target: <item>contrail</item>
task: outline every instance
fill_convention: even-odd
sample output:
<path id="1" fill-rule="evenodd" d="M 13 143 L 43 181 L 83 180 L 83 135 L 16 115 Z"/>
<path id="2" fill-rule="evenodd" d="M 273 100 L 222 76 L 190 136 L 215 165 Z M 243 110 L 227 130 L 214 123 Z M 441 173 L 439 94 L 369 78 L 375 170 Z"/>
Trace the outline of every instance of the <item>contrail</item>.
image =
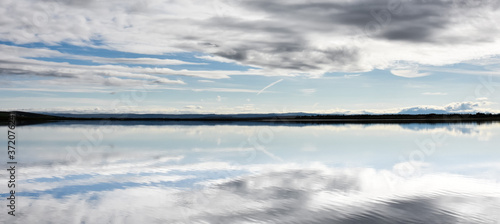
<path id="1" fill-rule="evenodd" d="M 279 80 L 274 82 L 265 87 L 258 92 L 257 95 L 261 94 L 263 91 L 282 81 L 284 80 L 282 79 Z"/>

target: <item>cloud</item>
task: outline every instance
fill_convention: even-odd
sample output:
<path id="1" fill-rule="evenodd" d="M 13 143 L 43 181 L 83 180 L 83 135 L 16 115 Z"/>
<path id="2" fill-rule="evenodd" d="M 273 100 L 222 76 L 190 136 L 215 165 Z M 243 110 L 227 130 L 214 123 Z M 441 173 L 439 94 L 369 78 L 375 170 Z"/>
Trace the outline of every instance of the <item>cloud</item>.
<path id="1" fill-rule="evenodd" d="M 500 110 L 497 108 L 490 107 L 496 103 L 486 101 L 484 97 L 483 99 L 480 98 L 473 101 L 455 102 L 444 105 L 417 105 L 409 107 L 400 107 L 377 109 L 372 109 L 368 108 L 362 109 L 335 108 L 331 109 L 311 110 L 302 112 L 316 113 L 323 114 L 426 114 L 433 113 L 437 114 L 454 113 L 500 113 Z"/>
<path id="2" fill-rule="evenodd" d="M 94 56 L 79 55 L 67 53 L 63 53 L 55 50 L 51 50 L 46 48 L 30 48 L 0 44 L 0 51 L 6 54 L 3 56 L 11 57 L 34 58 L 51 58 L 55 57 L 91 61 L 96 63 L 105 64 L 133 64 L 156 65 L 181 65 L 185 64 L 190 65 L 202 65 L 206 63 L 197 63 L 189 62 L 173 59 L 144 58 L 114 58 Z"/>
<path id="3" fill-rule="evenodd" d="M 439 92 L 425 92 L 421 94 L 424 95 L 437 96 L 441 96 L 448 95 L 447 93 Z"/>
<path id="4" fill-rule="evenodd" d="M 203 56 L 196 56 L 196 58 L 212 61 L 214 61 L 226 63 L 233 63 L 237 62 L 237 61 L 222 57 L 216 56 L 205 55 Z"/>
<path id="5" fill-rule="evenodd" d="M 0 48 L 5 54 L 0 55 L 0 76 L 16 76 L 16 79 L 8 79 L 4 81 L 6 87 L 13 86 L 24 89 L 52 91 L 71 92 L 72 86 L 76 89 L 94 89 L 100 87 L 122 87 L 126 88 L 137 87 L 142 87 L 161 89 L 203 91 L 224 92 L 257 92 L 256 90 L 221 88 L 192 88 L 188 87 L 180 88 L 172 86 L 187 84 L 178 76 L 196 77 L 208 79 L 220 79 L 229 78 L 233 75 L 247 75 L 256 74 L 265 75 L 260 71 L 252 69 L 246 71 L 214 70 L 174 70 L 169 68 L 147 67 L 134 66 L 134 64 L 164 65 L 169 64 L 188 64 L 190 63 L 177 60 L 148 58 L 107 58 L 91 56 L 73 55 L 43 48 L 32 48 L 4 45 L 0 43 Z M 84 65 L 61 62 L 44 61 L 53 58 L 71 58 L 81 60 L 89 60 L 104 64 L 98 65 Z M 199 80 L 207 83 L 214 81 L 208 80 Z M 167 77 L 176 77 L 173 80 Z"/>
<path id="6" fill-rule="evenodd" d="M 409 130 L 416 131 L 422 133 L 445 133 L 450 136 L 469 137 L 473 137 L 480 141 L 487 141 L 493 136 L 491 132 L 486 129 L 479 127 L 475 124 L 466 124 L 456 125 L 452 126 L 447 124 L 400 124 L 400 127 L 405 130 Z"/>
<path id="7" fill-rule="evenodd" d="M 269 222 L 276 219 L 282 222 L 313 223 L 385 223 L 395 220 L 411 223 L 441 223 L 447 221 L 469 223 L 488 223 L 499 218 L 496 210 L 500 201 L 497 183 L 445 173 L 405 178 L 398 176 L 398 170 L 378 170 L 367 168 L 331 168 L 318 164 L 314 166 L 280 165 L 267 165 L 268 170 L 231 177 L 234 167 L 217 165 L 213 169 L 205 164 L 201 166 L 194 164 L 184 165 L 184 171 L 190 171 L 188 175 L 169 175 L 158 173 L 149 176 L 135 175 L 123 176 L 122 172 L 115 173 L 97 172 L 90 175 L 82 175 L 74 180 L 68 178 L 70 173 L 61 173 L 67 167 L 58 164 L 50 177 L 54 182 L 45 182 L 41 179 L 31 179 L 35 174 L 28 172 L 25 176 L 32 182 L 26 183 L 24 192 L 35 192 L 41 196 L 23 197 L 26 202 L 19 205 L 18 209 L 26 214 L 18 218 L 21 223 L 30 223 L 35 219 L 39 222 L 49 222 L 56 219 L 64 223 L 79 222 L 109 222 L 116 221 L 117 217 L 125 217 L 122 222 L 152 222 L 160 220 L 169 223 L 240 223 L 250 220 L 254 222 Z M 74 190 L 63 197 L 51 193 L 65 190 Z M 149 168 L 150 166 L 121 167 L 108 164 L 117 170 L 125 168 Z M 151 214 L 146 216 L 123 216 L 132 212 L 136 214 Z M 194 186 L 186 187 L 182 184 L 195 182 Z M 61 211 L 60 205 L 71 205 Z M 8 216 L 1 216 L 0 221 L 6 221 Z M 121 188 L 105 188 L 119 185 Z M 99 185 L 85 185 L 94 183 Z M 77 172 L 85 169 L 76 169 Z"/>
<path id="8" fill-rule="evenodd" d="M 419 67 L 417 64 L 411 63 L 399 62 L 392 66 L 393 68 L 389 71 L 394 75 L 399 76 L 407 78 L 414 78 L 426 76 L 430 75 L 430 73 L 420 73 L 419 71 Z"/>
<path id="9" fill-rule="evenodd" d="M 127 74 L 129 78 L 154 77 L 153 75 L 174 76 L 186 76 L 199 77 L 211 79 L 216 79 L 229 78 L 230 75 L 241 75 L 262 74 L 262 72 L 254 69 L 243 71 L 211 70 L 207 71 L 179 70 L 175 70 L 167 68 L 150 67 L 134 67 L 118 65 L 111 65 L 113 61 L 118 62 L 125 59 L 121 58 L 113 58 L 91 57 L 75 55 L 69 56 L 56 51 L 36 48 L 15 47 L 16 54 L 4 55 L 0 56 L 0 68 L 7 74 L 22 74 L 48 76 L 70 76 L 77 75 L 70 72 L 65 72 L 66 70 L 85 71 L 95 74 L 104 73 L 120 73 Z M 108 60 L 111 64 L 99 65 L 79 65 L 46 61 L 27 58 L 37 56 L 40 57 L 55 57 L 62 56 L 78 58 L 82 57 L 94 60 Z M 158 59 L 142 58 L 134 58 L 125 60 L 131 60 L 131 64 L 138 63 L 149 60 L 163 60 Z M 40 70 L 48 70 L 50 72 L 40 73 Z M 181 83 L 179 80 L 171 82 Z M 33 56 L 28 52 L 34 52 Z M 6 49 L 12 49 L 10 46 Z M 151 65 L 155 65 L 154 61 Z M 14 71 L 7 71 L 10 69 Z"/>
<path id="10" fill-rule="evenodd" d="M 445 110 L 438 107 L 428 106 L 419 106 L 415 107 L 412 107 L 404 109 L 399 112 L 401 114 L 427 114 L 431 113 L 438 114 L 444 114 L 449 113 L 449 112 Z"/>
<path id="11" fill-rule="evenodd" d="M 361 76 L 361 74 L 346 74 L 345 73 L 344 78 L 352 78 Z"/>
<path id="12" fill-rule="evenodd" d="M 402 109 L 399 113 L 402 114 L 424 114 L 433 113 L 437 114 L 454 113 L 467 113 L 488 112 L 492 113 L 496 110 L 485 108 L 483 107 L 490 104 L 490 103 L 486 101 L 479 101 L 477 102 L 456 102 L 448 104 L 444 106 L 416 106 Z"/>
<path id="13" fill-rule="evenodd" d="M 198 110 L 203 109 L 203 106 L 189 105 L 187 106 L 185 106 L 184 109 L 193 110 Z"/>
<path id="14" fill-rule="evenodd" d="M 411 70 L 405 70 L 397 69 L 399 70 L 394 69 L 390 72 L 394 75 L 399 76 L 407 78 L 413 78 L 422 77 L 430 75 L 430 73 L 418 73 L 417 71 Z"/>
<path id="15" fill-rule="evenodd" d="M 172 59 L 168 59 L 146 58 L 108 58 L 92 56 L 70 55 L 66 55 L 67 58 L 70 58 L 82 60 L 88 60 L 96 63 L 105 64 L 132 64 L 155 65 L 200 65 L 206 63 L 195 63 L 178 60 Z"/>
<path id="16" fill-rule="evenodd" d="M 311 95 L 315 93 L 316 91 L 316 89 L 300 89 L 300 92 L 305 95 Z"/>
<path id="17" fill-rule="evenodd" d="M 172 80 L 162 77 L 146 74 L 143 68 L 131 68 L 126 66 L 104 65 L 96 66 L 78 65 L 74 65 L 67 63 L 61 63 L 30 59 L 26 57 L 58 57 L 69 56 L 58 51 L 36 48 L 13 47 L 0 44 L 0 48 L 12 53 L 0 56 L 0 75 L 30 76 L 37 76 L 45 78 L 40 81 L 40 83 L 45 83 L 55 82 L 59 84 L 73 82 L 73 84 L 96 84 L 106 86 L 138 86 L 149 83 L 160 84 L 185 84 L 182 80 Z"/>
<path id="18" fill-rule="evenodd" d="M 486 102 L 454 102 L 456 103 L 452 103 L 445 106 L 445 109 L 451 111 L 467 111 L 472 110 L 482 105 L 486 105 L 488 103 Z"/>
<path id="19" fill-rule="evenodd" d="M 9 1 L 0 13 L 0 20 L 5 22 L 0 25 L 0 40 L 13 42 L 17 44 L 40 43 L 51 45 L 62 43 L 129 52 L 152 54 L 162 54 L 172 52 L 200 52 L 204 54 L 203 59 L 224 62 L 233 62 L 262 69 L 266 73 L 277 75 L 304 74 L 316 77 L 327 72 L 360 72 L 388 68 L 396 61 L 406 61 L 423 65 L 447 65 L 500 54 L 500 30 L 495 24 L 500 18 L 498 1 L 489 0 L 481 1 L 398 1 L 384 0 L 378 1 L 358 0 L 330 1 L 322 0 L 272 1 L 256 0 L 226 1 L 221 0 L 201 2 L 191 0 L 163 2 L 159 1 L 98 2 L 78 3 L 71 1 L 53 1 L 33 2 L 29 0 Z M 122 61 L 137 64 L 146 63 L 169 64 L 182 62 L 171 61 L 114 59 L 111 63 Z M 417 77 L 429 74 L 411 72 L 403 70 L 394 70 L 394 74 L 406 77 Z M 168 29 L 163 28 L 168 23 Z"/>
<path id="20" fill-rule="evenodd" d="M 161 106 L 147 105 L 136 108 L 132 107 L 109 108 L 109 101 L 97 100 L 92 101 L 89 97 L 89 106 L 80 106 L 72 108 L 63 106 L 52 107 L 30 107 L 4 108 L 4 110 L 15 110 L 36 112 L 87 113 L 94 113 L 93 108 L 90 104 L 95 103 L 102 105 L 100 113 L 151 113 L 178 114 L 186 113 L 193 114 L 235 114 L 252 112 L 253 113 L 270 113 L 264 107 L 253 104 L 231 105 L 218 104 L 215 106 L 208 103 L 197 105 L 198 108 L 191 107 L 186 109 L 184 105 L 180 106 L 164 107 Z M 437 114 L 454 113 L 500 113 L 499 109 L 489 107 L 495 103 L 485 101 L 479 101 L 475 102 L 456 102 L 441 106 L 437 105 L 420 105 L 409 107 L 399 107 L 379 109 L 353 109 L 343 108 L 323 109 L 318 109 L 313 105 L 310 110 L 300 111 L 306 113 L 329 114 L 426 114 L 433 113 Z M 205 92 L 248 93 L 256 94 L 259 90 L 213 88 L 199 89 L 185 88 L 146 86 L 148 92 L 165 90 L 190 91 Z M 46 89 L 18 88 L 17 91 L 55 92 L 72 92 L 79 93 L 89 91 L 85 89 L 57 90 L 59 89 L 50 90 Z M 32 98 L 17 97 L 10 99 L 2 99 L 0 102 L 6 103 L 20 102 L 31 105 Z M 73 102 L 78 98 L 70 98 L 66 99 L 58 98 L 48 98 L 50 102 L 56 102 L 66 104 Z M 96 88 L 91 90 L 100 93 L 109 93 L 109 90 L 104 88 Z M 218 96 L 209 102 L 223 102 L 226 97 Z M 296 113 L 296 110 L 283 109 L 278 113 Z M 122 94 L 131 94 L 127 92 L 138 91 L 136 90 L 124 89 Z M 0 88 L 0 90 L 11 90 L 8 88 Z M 252 100 L 246 98 L 245 102 L 251 102 Z M 198 102 L 190 102 L 194 105 L 200 103 Z"/>
<path id="21" fill-rule="evenodd" d="M 268 85 L 262 89 L 256 94 L 259 95 L 267 89 L 277 84 L 282 81 L 283 81 L 283 79 L 279 79 L 281 80 L 278 80 Z"/>

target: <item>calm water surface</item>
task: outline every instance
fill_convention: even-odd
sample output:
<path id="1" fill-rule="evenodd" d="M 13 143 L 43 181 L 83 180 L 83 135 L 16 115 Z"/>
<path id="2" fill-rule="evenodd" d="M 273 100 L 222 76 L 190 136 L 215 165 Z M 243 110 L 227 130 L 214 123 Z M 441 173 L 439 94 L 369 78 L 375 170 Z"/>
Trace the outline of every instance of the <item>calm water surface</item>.
<path id="1" fill-rule="evenodd" d="M 67 124 L 62 123 L 18 127 L 18 176 L 16 218 L 8 217 L 5 198 L 0 223 L 11 223 L 500 223 L 500 123 L 487 124 L 323 125 L 285 125 L 281 126 L 253 125 L 147 124 L 114 123 L 102 126 L 97 123 Z M 7 197 L 7 170 L 0 173 L 3 181 L 1 185 L 2 199 Z M 2 163 L 6 165 L 6 156 L 2 156 Z"/>

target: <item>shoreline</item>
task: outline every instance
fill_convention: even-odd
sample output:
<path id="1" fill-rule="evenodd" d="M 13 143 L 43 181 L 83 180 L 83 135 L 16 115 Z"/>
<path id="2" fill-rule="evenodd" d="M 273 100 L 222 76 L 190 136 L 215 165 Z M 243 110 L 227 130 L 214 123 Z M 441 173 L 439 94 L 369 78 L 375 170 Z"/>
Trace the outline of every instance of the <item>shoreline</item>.
<path id="1" fill-rule="evenodd" d="M 416 115 L 400 114 L 362 115 L 307 115 L 297 116 L 269 114 L 247 116 L 239 115 L 154 115 L 155 117 L 146 117 L 150 115 L 127 114 L 118 116 L 102 114 L 96 115 L 89 114 L 83 115 L 89 117 L 78 117 L 58 116 L 35 113 L 13 111 L 15 112 L 0 112 L 1 124 L 7 123 L 7 118 L 11 113 L 15 113 L 17 122 L 21 125 L 26 125 L 48 123 L 67 121 L 108 121 L 112 122 L 116 121 L 121 122 L 153 122 L 155 121 L 165 123 L 173 122 L 174 123 L 193 122 L 222 123 L 243 123 L 250 122 L 280 124 L 292 123 L 303 124 L 355 124 L 380 123 L 378 124 L 389 123 L 399 124 L 410 123 L 483 123 L 500 122 L 500 114 L 484 114 L 480 113 L 472 114 L 422 114 Z"/>

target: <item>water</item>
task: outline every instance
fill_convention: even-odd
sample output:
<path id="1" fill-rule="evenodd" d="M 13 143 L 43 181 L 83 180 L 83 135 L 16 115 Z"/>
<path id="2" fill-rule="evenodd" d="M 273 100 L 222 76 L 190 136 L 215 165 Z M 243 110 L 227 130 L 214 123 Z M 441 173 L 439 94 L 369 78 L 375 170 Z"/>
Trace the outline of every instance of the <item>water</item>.
<path id="1" fill-rule="evenodd" d="M 0 222 L 8 223 L 500 223 L 500 124 L 457 124 L 289 125 L 273 126 L 253 124 L 230 125 L 133 123 L 113 123 L 103 126 L 96 122 L 49 124 L 18 127 L 16 217 L 7 216 L 7 184 L 1 183 L 3 206 Z M 0 172 L 2 181 L 7 182 L 7 170 Z M 6 156 L 2 156 L 2 163 L 6 165 Z"/>

